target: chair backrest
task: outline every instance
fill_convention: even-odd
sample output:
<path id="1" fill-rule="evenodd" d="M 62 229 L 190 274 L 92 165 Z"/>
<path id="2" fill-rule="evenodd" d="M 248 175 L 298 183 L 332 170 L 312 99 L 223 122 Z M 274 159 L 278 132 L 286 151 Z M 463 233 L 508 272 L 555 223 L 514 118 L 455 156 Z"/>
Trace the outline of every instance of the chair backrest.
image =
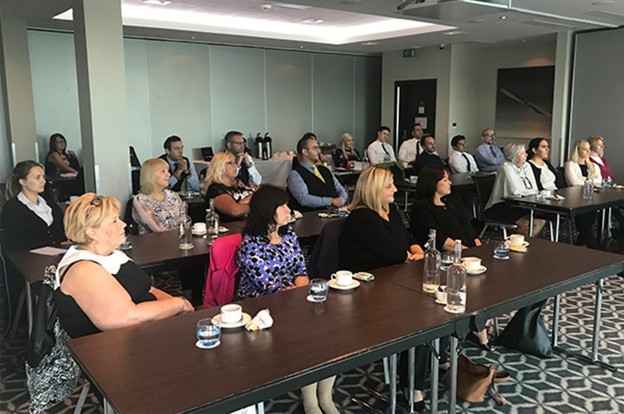
<path id="1" fill-rule="evenodd" d="M 566 179 L 565 174 L 564 168 L 563 166 L 559 166 L 558 168 L 557 166 L 557 175 L 555 185 L 556 183 L 557 188 L 562 188 L 569 187 L 569 185 Z"/>
<path id="2" fill-rule="evenodd" d="M 133 146 L 129 146 L 129 150 L 130 162 L 132 167 L 140 167 L 141 165 L 140 160 L 139 160 L 135 150 Z"/>
<path id="3" fill-rule="evenodd" d="M 135 235 L 139 235 L 138 226 L 138 222 L 137 224 L 132 215 L 133 201 L 135 197 L 131 197 L 128 201 L 125 207 L 123 219 L 127 226 L 126 231 L 127 234 Z"/>
<path id="4" fill-rule="evenodd" d="M 218 238 L 213 243 L 210 248 L 209 266 L 206 278 L 206 283 L 204 295 L 203 308 L 207 308 L 215 306 L 220 306 L 232 302 L 235 291 L 237 274 L 239 269 L 236 263 L 236 255 L 239 247 L 242 241 L 242 235 L 239 233 Z"/>
<path id="5" fill-rule="evenodd" d="M 492 172 L 492 174 L 483 175 L 485 174 L 473 175 L 472 178 L 474 183 L 478 201 L 479 205 L 479 219 L 483 220 L 485 207 L 489 199 L 495 182 L 496 174 Z"/>
<path id="6" fill-rule="evenodd" d="M 315 243 L 309 262 L 308 271 L 310 277 L 329 279 L 333 273 L 339 269 L 340 260 L 339 251 L 339 239 L 342 232 L 345 219 L 339 219 L 325 224 Z"/>

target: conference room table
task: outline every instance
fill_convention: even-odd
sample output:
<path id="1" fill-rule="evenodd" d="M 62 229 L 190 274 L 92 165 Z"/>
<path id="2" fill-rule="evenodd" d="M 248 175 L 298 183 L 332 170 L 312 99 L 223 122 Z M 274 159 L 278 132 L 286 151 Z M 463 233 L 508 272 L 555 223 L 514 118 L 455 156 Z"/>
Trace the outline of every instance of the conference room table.
<path id="1" fill-rule="evenodd" d="M 110 406 L 120 413 L 147 412 L 227 412 L 278 396 L 288 391 L 456 332 L 472 317 L 489 318 L 623 271 L 623 256 L 531 238 L 526 253 L 510 253 L 510 260 L 497 260 L 492 257 L 493 246 L 489 244 L 465 250 L 463 255 L 480 257 L 488 270 L 481 275 L 467 277 L 467 311 L 459 315 L 449 314 L 429 296 L 422 292 L 422 261 L 396 265 L 374 270 L 375 280 L 350 291 L 331 291 L 325 303 L 306 302 L 307 288 L 299 288 L 241 302 L 244 311 L 252 315 L 262 309 L 269 309 L 276 323 L 270 329 L 257 332 L 223 329 L 221 345 L 213 350 L 200 350 L 195 347 L 195 324 L 199 319 L 216 316 L 220 310 L 213 308 L 158 321 L 70 340 L 68 345 L 82 369 L 100 391 Z"/>
<path id="2" fill-rule="evenodd" d="M 591 198 L 587 199 L 583 198 L 583 191 L 582 186 L 572 186 L 555 190 L 554 194 L 565 197 L 561 200 L 557 200 L 550 197 L 542 197 L 538 194 L 523 197 L 511 196 L 503 198 L 513 206 L 530 210 L 530 220 L 533 220 L 534 212 L 538 211 L 544 213 L 556 215 L 555 231 L 556 235 L 555 240 L 558 241 L 561 214 L 569 217 L 569 225 L 570 243 L 573 243 L 573 232 L 572 223 L 575 217 L 582 214 L 598 211 L 602 211 L 602 219 L 599 228 L 599 240 L 604 232 L 606 213 L 613 206 L 624 205 L 624 189 L 597 187 L 594 192 Z M 532 225 L 528 227 L 532 233 Z"/>
<path id="3" fill-rule="evenodd" d="M 124 251 L 136 264 L 148 272 L 153 273 L 184 268 L 189 268 L 208 264 L 209 258 L 210 244 L 214 239 L 207 237 L 193 237 L 193 248 L 187 250 L 179 249 L 178 231 L 162 232 L 128 236 L 132 248 Z M 32 327 L 32 313 L 34 309 L 32 286 L 43 279 L 44 270 L 47 266 L 56 264 L 60 261 L 62 252 L 54 255 L 38 254 L 28 250 L 8 251 L 6 255 L 23 277 L 25 282 L 25 294 L 28 325 L 28 333 Z M 320 218 L 317 212 L 303 213 L 303 217 L 290 224 L 300 239 L 309 242 L 319 235 L 326 223 L 338 219 L 337 217 L 327 218 Z M 246 221 L 235 221 L 222 224 L 229 230 L 220 236 L 243 232 Z M 67 246 L 61 246 L 64 250 Z"/>

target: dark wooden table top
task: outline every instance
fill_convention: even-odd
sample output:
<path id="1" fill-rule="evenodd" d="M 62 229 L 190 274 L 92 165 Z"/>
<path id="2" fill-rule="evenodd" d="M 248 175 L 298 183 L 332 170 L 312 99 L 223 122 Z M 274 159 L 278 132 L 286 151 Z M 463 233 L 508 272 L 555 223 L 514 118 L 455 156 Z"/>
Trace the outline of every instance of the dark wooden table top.
<path id="1" fill-rule="evenodd" d="M 451 332 L 452 321 L 458 316 L 448 314 L 439 306 L 422 295 L 380 279 L 350 291 L 330 291 L 326 303 L 306 302 L 307 288 L 294 289 L 242 302 L 244 311 L 252 315 L 267 307 L 276 323 L 268 330 L 250 333 L 244 330 L 223 330 L 221 345 L 213 350 L 201 350 L 195 347 L 195 324 L 199 319 L 216 315 L 219 309 L 214 308 L 141 325 L 70 340 L 68 344 L 82 368 L 115 409 L 122 413 L 147 412 L 173 413 L 203 408 L 207 412 L 228 412 L 281 394 L 326 377 L 361 365 Z"/>
<path id="2" fill-rule="evenodd" d="M 526 253 L 510 252 L 510 260 L 493 259 L 493 244 L 488 244 L 464 250 L 462 257 L 474 256 L 482 258 L 482 265 L 487 266 L 487 271 L 480 275 L 467 275 L 467 314 L 484 312 L 490 315 L 513 310 L 622 271 L 624 267 L 624 256 L 566 244 L 550 242 L 544 239 L 530 238 Z M 392 266 L 374 271 L 375 276 L 417 292 L 422 292 L 423 261 Z M 446 283 L 444 274 L 441 283 Z"/>
<path id="3" fill-rule="evenodd" d="M 624 190 L 620 190 L 613 188 L 598 188 L 593 194 L 592 199 L 584 199 L 582 196 L 582 186 L 573 186 L 556 190 L 556 194 L 563 196 L 565 199 L 560 201 L 545 199 L 540 199 L 537 195 L 533 195 L 524 197 L 507 197 L 504 199 L 515 205 L 521 207 L 543 211 L 552 212 L 558 212 L 569 215 L 576 215 L 601 209 L 618 204 L 624 204 Z"/>

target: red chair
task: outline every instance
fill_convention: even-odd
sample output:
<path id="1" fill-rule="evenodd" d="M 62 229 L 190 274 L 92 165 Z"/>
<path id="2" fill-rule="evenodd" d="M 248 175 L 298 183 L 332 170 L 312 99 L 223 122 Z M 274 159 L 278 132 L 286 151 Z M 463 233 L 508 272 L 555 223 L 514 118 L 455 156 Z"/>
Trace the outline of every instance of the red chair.
<path id="1" fill-rule="evenodd" d="M 233 234 L 216 239 L 211 246 L 210 251 L 209 266 L 206 279 L 203 308 L 219 306 L 232 302 L 236 281 L 236 276 L 239 270 L 236 261 L 236 254 L 242 241 L 242 234 Z"/>

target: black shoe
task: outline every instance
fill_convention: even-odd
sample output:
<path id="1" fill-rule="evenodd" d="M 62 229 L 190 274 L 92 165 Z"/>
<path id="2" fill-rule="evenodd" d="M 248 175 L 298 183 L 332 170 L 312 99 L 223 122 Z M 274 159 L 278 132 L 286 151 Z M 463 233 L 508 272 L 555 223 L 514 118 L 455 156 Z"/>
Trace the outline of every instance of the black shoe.
<path id="1" fill-rule="evenodd" d="M 424 399 L 419 401 L 414 401 L 413 412 L 418 412 L 416 413 L 424 412 L 426 408 Z M 403 395 L 405 399 L 405 403 L 408 408 L 409 406 L 409 396 L 408 389 L 404 387 L 403 391 Z"/>

